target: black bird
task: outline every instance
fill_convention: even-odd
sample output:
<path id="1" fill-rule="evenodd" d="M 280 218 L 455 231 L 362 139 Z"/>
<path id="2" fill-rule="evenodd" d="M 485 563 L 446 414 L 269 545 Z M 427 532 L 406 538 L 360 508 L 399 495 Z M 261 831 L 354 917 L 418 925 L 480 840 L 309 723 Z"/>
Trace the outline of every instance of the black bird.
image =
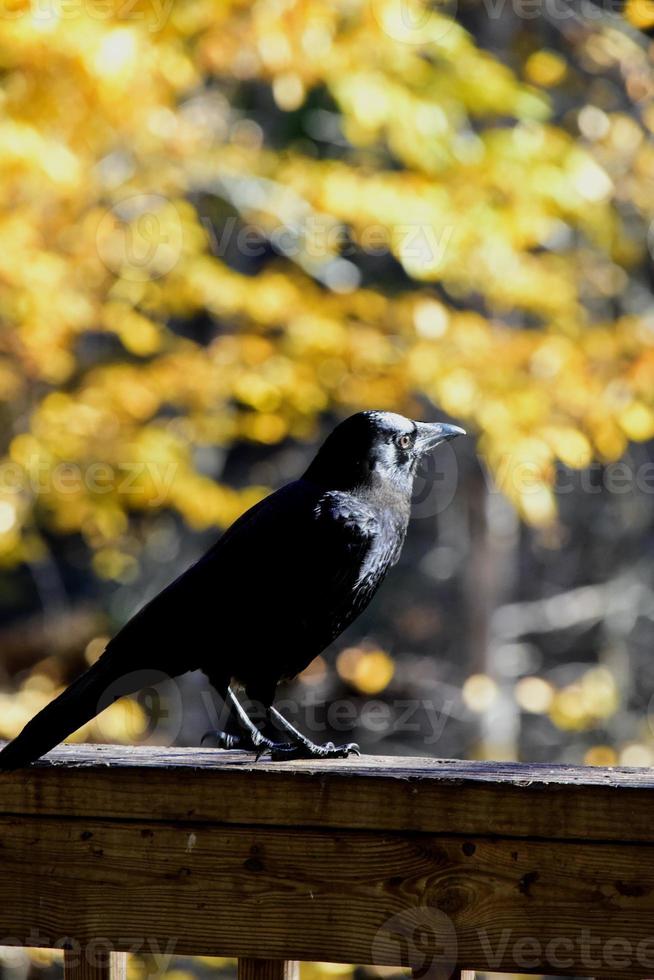
<path id="1" fill-rule="evenodd" d="M 118 698 L 142 687 L 144 670 L 176 676 L 200 667 L 222 698 L 230 713 L 225 731 L 215 733 L 220 747 L 268 752 L 273 759 L 341 757 L 358 750 L 356 745 L 315 745 L 272 707 L 278 681 L 296 676 L 347 627 L 368 604 L 390 568 L 398 560 L 407 530 L 413 481 L 420 458 L 440 444 L 465 433 L 455 425 L 415 422 L 394 413 L 369 411 L 350 416 L 331 433 L 302 477 L 273 493 L 242 515 L 203 557 L 141 609 L 108 644 L 98 661 L 30 721 L 19 735 L 0 751 L 0 769 L 15 769 L 36 760 Z M 264 732 L 252 721 L 230 687 L 234 680 L 242 685 L 249 699 L 264 705 Z M 280 728 L 291 741 L 276 740 Z"/>

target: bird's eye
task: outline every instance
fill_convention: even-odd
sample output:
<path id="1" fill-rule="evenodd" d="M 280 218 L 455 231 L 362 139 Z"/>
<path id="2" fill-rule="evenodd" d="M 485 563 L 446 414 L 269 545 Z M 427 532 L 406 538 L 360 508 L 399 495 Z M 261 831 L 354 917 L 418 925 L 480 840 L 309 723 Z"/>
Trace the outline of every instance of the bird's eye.
<path id="1" fill-rule="evenodd" d="M 401 448 L 405 450 L 410 448 L 412 441 L 410 435 L 403 435 L 398 437 L 397 441 L 397 445 Z"/>

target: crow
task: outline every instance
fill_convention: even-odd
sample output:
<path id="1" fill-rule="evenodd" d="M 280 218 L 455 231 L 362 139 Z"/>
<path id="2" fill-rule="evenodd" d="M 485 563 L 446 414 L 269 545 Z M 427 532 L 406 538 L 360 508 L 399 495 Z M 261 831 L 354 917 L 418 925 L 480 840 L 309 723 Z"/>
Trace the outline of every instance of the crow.
<path id="1" fill-rule="evenodd" d="M 0 769 L 16 769 L 36 760 L 118 698 L 143 687 L 143 672 L 154 671 L 173 677 L 200 668 L 224 701 L 229 714 L 226 730 L 214 733 L 221 748 L 242 748 L 277 759 L 344 757 L 359 750 L 356 745 L 314 744 L 272 706 L 278 682 L 295 677 L 362 612 L 400 556 L 408 525 L 413 484 L 419 459 L 438 445 L 466 433 L 454 424 L 415 422 L 393 412 L 365 411 L 347 418 L 330 433 L 303 476 L 266 497 L 241 516 L 205 555 L 137 612 L 109 643 L 97 661 L 27 724 L 20 734 L 0 751 Z M 263 706 L 263 730 L 254 722 L 232 690 L 233 681 L 243 686 L 248 699 Z"/>

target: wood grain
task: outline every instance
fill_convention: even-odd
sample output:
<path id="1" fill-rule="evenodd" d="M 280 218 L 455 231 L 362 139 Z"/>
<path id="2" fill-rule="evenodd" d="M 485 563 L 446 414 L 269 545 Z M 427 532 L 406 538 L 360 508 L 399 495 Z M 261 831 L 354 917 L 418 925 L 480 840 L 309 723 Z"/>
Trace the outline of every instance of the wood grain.
<path id="1" fill-rule="evenodd" d="M 182 826 L 29 817 L 0 819 L 0 914 L 5 941 L 55 946 L 67 935 L 83 946 L 98 938 L 113 948 L 145 952 L 410 965 L 419 968 L 442 964 L 460 968 L 605 976 L 648 976 L 654 969 L 654 871 L 650 849 L 632 845 L 511 841 L 342 831 L 338 833 L 274 828 Z"/>
<path id="2" fill-rule="evenodd" d="M 128 750 L 111 747 L 66 747 L 38 767 L 0 775 L 0 944 L 88 948 L 98 941 L 106 948 L 155 956 L 209 954 L 241 958 L 241 980 L 289 980 L 292 960 L 317 960 L 411 967 L 416 978 L 466 977 L 467 971 L 542 973 L 605 978 L 654 977 L 654 777 L 646 770 L 608 770 L 427 760 L 362 758 L 328 763 L 255 764 L 251 757 L 212 750 Z M 104 975 L 77 974 L 72 980 L 110 980 Z"/>
<path id="3" fill-rule="evenodd" d="M 51 753 L 47 761 L 17 772 L 0 774 L 0 812 L 85 817 L 101 814 L 108 818 L 323 828 L 442 833 L 568 840 L 609 840 L 654 843 L 653 797 L 654 775 L 649 769 L 617 769 L 366 756 L 344 760 L 286 763 L 254 762 L 252 755 L 208 749 L 129 748 L 113 746 L 65 746 Z"/>

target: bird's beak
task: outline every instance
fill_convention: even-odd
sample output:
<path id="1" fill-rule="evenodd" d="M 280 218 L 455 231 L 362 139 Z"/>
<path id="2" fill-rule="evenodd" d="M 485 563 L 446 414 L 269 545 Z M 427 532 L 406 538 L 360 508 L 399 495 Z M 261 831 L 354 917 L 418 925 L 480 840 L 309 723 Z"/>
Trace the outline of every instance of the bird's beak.
<path id="1" fill-rule="evenodd" d="M 428 423 L 416 422 L 417 430 L 417 437 L 414 446 L 414 451 L 417 456 L 422 456 L 435 448 L 445 442 L 466 434 L 465 430 L 458 426 L 442 423 Z"/>

